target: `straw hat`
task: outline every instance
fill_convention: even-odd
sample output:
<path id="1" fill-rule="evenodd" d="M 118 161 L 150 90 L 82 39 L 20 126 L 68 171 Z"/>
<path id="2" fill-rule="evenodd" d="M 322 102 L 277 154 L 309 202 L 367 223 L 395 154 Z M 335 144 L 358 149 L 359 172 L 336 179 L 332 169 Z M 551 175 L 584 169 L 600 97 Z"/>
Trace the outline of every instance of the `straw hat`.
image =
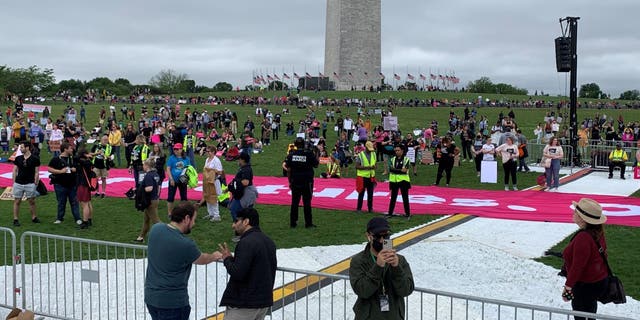
<path id="1" fill-rule="evenodd" d="M 599 224 L 604 224 L 608 218 L 602 213 L 602 209 L 600 204 L 594 200 L 587 198 L 583 198 L 578 202 L 572 202 L 576 213 L 587 223 L 596 225 Z"/>
<path id="2" fill-rule="evenodd" d="M 371 141 L 367 141 L 365 144 L 366 149 L 371 152 L 374 152 L 375 150 L 375 149 L 372 142 Z"/>

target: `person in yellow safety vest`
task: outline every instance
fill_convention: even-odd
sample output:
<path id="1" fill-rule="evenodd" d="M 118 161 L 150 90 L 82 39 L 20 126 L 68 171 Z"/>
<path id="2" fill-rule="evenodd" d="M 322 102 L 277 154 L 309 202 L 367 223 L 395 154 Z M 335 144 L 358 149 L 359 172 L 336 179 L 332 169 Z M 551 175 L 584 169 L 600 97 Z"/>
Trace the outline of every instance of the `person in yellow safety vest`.
<path id="1" fill-rule="evenodd" d="M 146 142 L 146 137 L 141 134 L 136 137 L 135 144 L 136 144 L 131 153 L 131 165 L 129 168 L 129 173 L 133 173 L 136 189 L 139 184 L 140 180 L 140 174 L 144 172 L 142 163 L 148 158 L 150 150 Z"/>
<path id="2" fill-rule="evenodd" d="M 93 165 L 93 170 L 99 180 L 98 181 L 102 183 L 102 194 L 100 193 L 100 189 L 98 188 L 95 195 L 96 197 L 101 196 L 101 198 L 105 198 L 108 174 L 110 167 L 112 147 L 109 143 L 108 136 L 106 134 L 102 136 L 101 140 L 92 147 L 91 152 L 94 156 L 91 160 Z"/>
<path id="3" fill-rule="evenodd" d="M 330 155 L 330 160 L 327 164 L 327 170 L 326 172 L 322 172 L 321 175 L 324 178 L 340 178 L 341 174 L 339 161 L 337 157 L 337 153 Z"/>
<path id="4" fill-rule="evenodd" d="M 363 203 L 365 191 L 367 192 L 367 208 L 369 213 L 373 213 L 373 193 L 376 183 L 375 174 L 377 158 L 374 146 L 370 140 L 365 143 L 365 150 L 359 153 L 355 160 L 356 176 L 356 190 L 358 193 L 357 212 L 361 211 Z"/>
<path id="5" fill-rule="evenodd" d="M 627 153 L 622 149 L 622 145 L 619 141 L 616 145 L 616 149 L 612 151 L 609 156 L 609 174 L 608 179 L 612 179 L 613 175 L 613 171 L 615 167 L 620 167 L 620 177 L 623 181 L 625 178 L 625 163 L 628 159 Z"/>
<path id="6" fill-rule="evenodd" d="M 189 128 L 187 131 L 187 133 L 184 138 L 183 143 L 183 150 L 185 154 L 189 159 L 192 166 L 197 167 L 195 161 L 195 151 L 198 139 L 197 138 L 193 133 L 193 129 Z"/>
<path id="7" fill-rule="evenodd" d="M 408 171 L 410 167 L 410 160 L 404 156 L 404 149 L 402 145 L 396 145 L 394 148 L 395 156 L 388 162 L 389 180 L 389 184 L 391 193 L 391 197 L 387 216 L 392 217 L 394 213 L 394 210 L 399 189 L 401 193 L 404 207 L 404 215 L 407 219 L 410 218 L 410 208 L 408 192 L 411 187 Z"/>

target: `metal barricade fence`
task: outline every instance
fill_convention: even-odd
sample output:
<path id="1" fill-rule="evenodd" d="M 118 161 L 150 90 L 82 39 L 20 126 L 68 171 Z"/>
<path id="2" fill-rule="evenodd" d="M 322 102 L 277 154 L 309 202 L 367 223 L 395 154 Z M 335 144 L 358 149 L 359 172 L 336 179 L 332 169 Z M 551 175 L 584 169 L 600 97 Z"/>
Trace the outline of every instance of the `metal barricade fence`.
<path id="1" fill-rule="evenodd" d="M 627 153 L 628 159 L 626 163 L 627 167 L 631 167 L 635 161 L 635 155 L 639 148 L 635 145 L 618 141 L 605 141 L 591 140 L 587 146 L 579 147 L 578 148 L 581 153 L 589 156 L 581 158 L 583 162 L 589 165 L 593 168 L 602 169 L 608 168 L 609 162 L 609 155 L 616 147 L 617 142 L 622 144 L 622 149 Z M 626 171 L 630 173 L 630 170 Z"/>
<path id="2" fill-rule="evenodd" d="M 2 275 L 0 275 L 0 281 L 2 282 L 4 290 L 1 291 L 0 296 L 0 306 L 8 308 L 14 308 L 17 304 L 17 290 L 18 290 L 16 278 L 17 273 L 16 268 L 17 250 L 15 233 L 9 228 L 0 227 L 0 240 L 3 250 L 1 258 L 0 256 L 1 261 Z"/>
<path id="3" fill-rule="evenodd" d="M 22 307 L 48 317 L 60 319 L 150 319 L 144 303 L 144 284 L 146 269 L 146 246 L 92 240 L 30 232 L 25 232 L 21 238 L 22 258 L 20 272 L 22 284 Z M 357 298 L 351 288 L 348 276 L 278 267 L 276 275 L 274 294 L 274 304 L 267 317 L 273 320 L 308 319 L 354 319 L 352 308 Z M 516 320 L 565 319 L 575 315 L 605 320 L 624 320 L 628 318 L 582 313 L 567 310 L 464 295 L 428 289 L 416 288 L 413 294 L 406 298 L 406 319 L 512 319 Z M 203 266 L 194 265 L 188 285 L 191 309 L 191 319 L 207 319 L 221 314 L 225 309 L 218 306 L 228 280 L 228 275 L 222 263 L 218 262 Z"/>

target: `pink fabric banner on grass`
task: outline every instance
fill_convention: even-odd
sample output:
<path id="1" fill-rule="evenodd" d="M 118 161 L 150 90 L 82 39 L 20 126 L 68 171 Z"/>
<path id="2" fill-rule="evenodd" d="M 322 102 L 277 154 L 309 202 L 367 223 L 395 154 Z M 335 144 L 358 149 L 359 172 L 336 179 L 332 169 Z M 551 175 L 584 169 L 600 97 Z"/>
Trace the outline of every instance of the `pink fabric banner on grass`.
<path id="1" fill-rule="evenodd" d="M 589 197 L 601 203 L 609 224 L 632 226 L 636 227 L 640 226 L 640 198 L 578 194 L 574 193 L 551 193 L 539 191 L 491 191 L 414 185 L 410 190 L 411 214 L 451 214 L 462 213 L 484 217 L 533 221 L 572 222 L 572 201 L 578 201 L 583 197 Z M 357 192 L 355 192 L 355 179 L 327 179 L 315 178 L 313 207 L 326 209 L 355 210 L 357 202 Z M 258 204 L 290 205 L 291 201 L 287 179 L 282 177 L 255 177 L 254 182 L 259 192 Z M 112 169 L 109 173 L 107 193 L 108 197 L 125 197 L 124 193 L 133 186 L 133 176 L 125 169 Z M 387 213 L 390 194 L 387 183 L 379 182 L 374 192 L 374 212 Z M 0 164 L 0 187 L 11 186 L 13 164 Z M 202 187 L 188 190 L 189 200 L 197 200 L 201 198 Z M 39 175 L 51 191 L 53 187 L 48 184 L 48 173 L 43 165 Z M 397 198 L 396 213 L 403 213 L 401 196 Z M 164 181 L 161 198 L 166 200 L 167 180 Z M 233 175 L 227 175 L 228 182 L 232 179 Z"/>

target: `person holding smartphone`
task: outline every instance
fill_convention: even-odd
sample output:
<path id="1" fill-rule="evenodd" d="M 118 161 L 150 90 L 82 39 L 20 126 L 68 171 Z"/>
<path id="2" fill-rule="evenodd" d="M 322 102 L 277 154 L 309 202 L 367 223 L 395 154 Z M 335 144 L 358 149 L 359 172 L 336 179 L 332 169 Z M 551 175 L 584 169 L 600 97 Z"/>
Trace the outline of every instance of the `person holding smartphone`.
<path id="1" fill-rule="evenodd" d="M 395 319 L 399 320 L 405 318 L 405 309 L 404 298 L 410 295 L 413 291 L 415 286 L 410 266 L 404 257 L 396 253 L 394 249 L 390 247 L 392 240 L 390 239 L 391 231 L 388 221 L 381 217 L 374 217 L 367 223 L 366 237 L 368 242 L 364 250 L 352 258 L 350 263 L 349 272 L 351 287 L 358 297 L 354 306 L 355 320 L 368 319 Z"/>
<path id="2" fill-rule="evenodd" d="M 511 176 L 511 181 L 514 192 L 518 190 L 517 185 L 517 178 L 516 174 L 517 170 L 518 148 L 516 144 L 514 144 L 514 138 L 510 136 L 507 136 L 504 143 L 499 146 L 494 151 L 501 156 L 504 173 L 504 179 L 505 191 L 509 191 L 509 179 Z"/>

